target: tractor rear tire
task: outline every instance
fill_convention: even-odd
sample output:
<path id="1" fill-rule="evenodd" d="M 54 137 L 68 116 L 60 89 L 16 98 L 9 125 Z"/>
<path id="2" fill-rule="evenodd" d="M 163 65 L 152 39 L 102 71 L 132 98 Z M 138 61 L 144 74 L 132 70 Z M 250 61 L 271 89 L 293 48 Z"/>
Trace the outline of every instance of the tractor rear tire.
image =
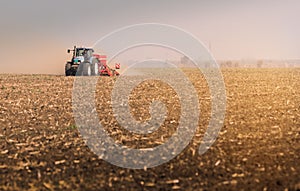
<path id="1" fill-rule="evenodd" d="M 65 75 L 67 76 L 71 76 L 73 72 L 72 71 L 72 66 L 70 62 L 68 62 L 67 64 L 66 62 L 65 69 Z"/>
<path id="2" fill-rule="evenodd" d="M 91 76 L 92 74 L 91 64 L 88 62 L 84 62 L 80 64 L 82 64 L 82 76 Z"/>
<path id="3" fill-rule="evenodd" d="M 91 66 L 91 74 L 94 76 L 99 76 L 99 68 L 98 61 L 95 59 L 93 59 Z"/>

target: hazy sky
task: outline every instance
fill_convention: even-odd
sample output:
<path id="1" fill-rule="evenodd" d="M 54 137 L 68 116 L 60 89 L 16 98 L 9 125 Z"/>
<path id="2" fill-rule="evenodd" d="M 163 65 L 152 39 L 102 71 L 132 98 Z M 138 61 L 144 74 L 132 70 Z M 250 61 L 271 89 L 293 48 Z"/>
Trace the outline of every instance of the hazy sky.
<path id="1" fill-rule="evenodd" d="M 8 1 L 0 1 L 0 46 L 1 66 L 0 73 L 63 73 L 64 63 L 69 56 L 65 50 L 75 45 L 92 46 L 97 40 L 106 34 L 124 26 L 147 22 L 151 22 L 173 25 L 183 29 L 193 34 L 207 46 L 211 45 L 211 50 L 216 59 L 300 59 L 300 0 L 258 0 L 244 1 L 240 0 L 182 1 L 171 0 L 167 1 L 125 0 L 111 0 L 107 1 L 93 0 L 88 1 L 68 0 L 63 1 L 53 0 L 49 1 L 43 0 L 10 0 Z"/>

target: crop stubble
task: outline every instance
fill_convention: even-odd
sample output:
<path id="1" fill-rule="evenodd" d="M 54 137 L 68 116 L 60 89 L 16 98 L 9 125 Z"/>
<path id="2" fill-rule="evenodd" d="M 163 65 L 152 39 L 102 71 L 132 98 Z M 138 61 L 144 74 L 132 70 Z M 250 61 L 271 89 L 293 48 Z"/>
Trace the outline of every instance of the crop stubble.
<path id="1" fill-rule="evenodd" d="M 91 190 L 108 189 L 114 190 L 127 189 L 163 190 L 180 189 L 188 190 L 217 189 L 285 189 L 295 190 L 300 189 L 300 161 L 299 157 L 300 149 L 299 143 L 300 139 L 300 69 L 227 69 L 222 71 L 225 82 L 227 94 L 227 107 L 224 125 L 216 142 L 204 155 L 198 155 L 197 150 L 209 121 L 210 113 L 210 95 L 206 82 L 200 73 L 187 68 L 186 73 L 198 92 L 201 110 L 197 132 L 188 147 L 178 156 L 166 164 L 151 169 L 137 170 L 124 169 L 112 165 L 100 159 L 97 155 L 93 154 L 85 144 L 76 127 L 72 114 L 72 87 L 74 78 L 70 77 L 39 75 L 0 75 L 0 83 L 0 186 L 1 190 L 29 189 L 36 190 L 76 189 L 80 190 L 87 189 Z M 164 83 L 154 80 L 144 82 L 135 88 L 129 98 L 131 113 L 136 120 L 144 121 L 150 118 L 149 109 L 151 100 L 158 99 L 165 103 L 169 114 L 162 126 L 156 131 L 146 136 L 132 133 L 119 126 L 113 115 L 110 96 L 116 78 L 98 77 L 96 100 L 98 114 L 101 123 L 115 141 L 133 148 L 146 148 L 163 144 L 176 130 L 180 116 L 180 101 L 174 90 Z"/>

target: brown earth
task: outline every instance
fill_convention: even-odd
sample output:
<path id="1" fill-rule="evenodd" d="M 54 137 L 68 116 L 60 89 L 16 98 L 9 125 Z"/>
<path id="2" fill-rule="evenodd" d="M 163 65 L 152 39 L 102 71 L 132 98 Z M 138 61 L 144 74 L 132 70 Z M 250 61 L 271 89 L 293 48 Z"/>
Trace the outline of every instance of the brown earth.
<path id="1" fill-rule="evenodd" d="M 197 151 L 206 128 L 210 117 L 210 95 L 204 79 L 199 73 L 189 69 L 185 71 L 194 85 L 199 95 L 201 111 L 198 130 L 191 142 L 182 153 L 167 163 L 153 168 L 139 170 L 127 169 L 115 166 L 103 160 L 91 151 L 86 145 L 74 121 L 72 110 L 72 97 L 73 77 L 41 75 L 0 75 L 0 190 L 183 190 L 300 190 L 300 68 L 296 69 L 226 69 L 222 71 L 225 82 L 227 94 L 227 105 L 224 125 L 216 142 L 205 154 L 199 155 Z M 134 89 L 129 99 L 132 115 L 138 120 L 143 121 L 150 118 L 149 107 L 151 100 L 158 99 L 165 103 L 168 111 L 168 115 L 165 121 L 158 131 L 145 136 L 132 133 L 120 127 L 113 116 L 110 101 L 110 95 L 116 78 L 99 77 L 97 87 L 97 109 L 101 122 L 114 140 L 119 143 L 134 148 L 143 148 L 156 146 L 164 143 L 176 130 L 180 113 L 180 101 L 173 89 L 161 82 L 153 80 L 142 83 Z"/>

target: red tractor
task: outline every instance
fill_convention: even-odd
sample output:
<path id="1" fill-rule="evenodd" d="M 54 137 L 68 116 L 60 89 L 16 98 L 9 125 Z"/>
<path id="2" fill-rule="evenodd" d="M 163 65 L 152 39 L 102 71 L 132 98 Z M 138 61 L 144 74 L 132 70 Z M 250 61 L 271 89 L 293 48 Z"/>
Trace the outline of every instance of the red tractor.
<path id="1" fill-rule="evenodd" d="M 114 69 L 110 68 L 107 64 L 107 57 L 104 55 L 94 54 L 94 50 L 91 48 L 77 48 L 75 45 L 73 50 L 68 49 L 67 53 L 73 52 L 73 55 L 71 61 L 68 61 L 65 66 L 65 75 L 68 76 L 118 76 L 119 74 L 115 69 L 120 69 L 120 63 L 116 64 Z"/>

